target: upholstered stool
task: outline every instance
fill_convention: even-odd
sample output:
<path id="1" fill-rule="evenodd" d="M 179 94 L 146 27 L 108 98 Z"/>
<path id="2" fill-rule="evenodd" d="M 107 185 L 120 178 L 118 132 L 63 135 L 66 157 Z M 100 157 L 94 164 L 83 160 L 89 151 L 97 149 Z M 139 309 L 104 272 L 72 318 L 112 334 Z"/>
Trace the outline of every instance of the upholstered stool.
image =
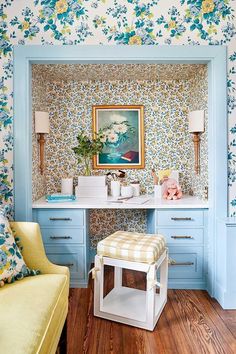
<path id="1" fill-rule="evenodd" d="M 100 317 L 149 330 L 153 330 L 162 311 L 167 300 L 168 255 L 164 237 L 160 235 L 134 233 L 130 232 L 118 231 L 98 243 L 97 254 L 95 257 L 95 268 L 93 269 L 94 285 L 94 315 Z M 146 291 L 122 286 L 122 268 L 130 269 L 138 271 L 146 272 Z M 114 267 L 114 287 L 104 298 L 104 265 L 109 265 Z M 160 268 L 160 280 L 157 282 L 157 272 Z M 158 286 L 160 292 L 156 292 Z"/>

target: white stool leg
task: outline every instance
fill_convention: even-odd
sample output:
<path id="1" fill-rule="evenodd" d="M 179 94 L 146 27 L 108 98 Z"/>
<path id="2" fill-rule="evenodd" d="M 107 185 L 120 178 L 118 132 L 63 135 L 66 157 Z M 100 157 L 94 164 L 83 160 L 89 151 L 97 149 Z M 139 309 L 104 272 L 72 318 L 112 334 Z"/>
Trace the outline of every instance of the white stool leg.
<path id="1" fill-rule="evenodd" d="M 100 308 L 100 290 L 101 286 L 103 289 L 103 283 L 101 283 L 101 270 L 97 271 L 95 276 L 94 283 L 94 315 L 97 316 L 98 316 Z M 101 264 L 100 260 L 98 256 L 95 256 L 95 267 L 100 269 L 101 268 Z"/>
<path id="2" fill-rule="evenodd" d="M 149 270 L 147 274 L 147 281 L 146 300 L 146 318 L 148 329 L 153 329 L 154 320 L 155 310 L 155 298 L 156 286 L 153 286 L 149 287 L 150 285 L 148 279 L 149 278 L 154 280 L 156 276 L 156 265 L 154 264 L 152 265 L 151 265 Z"/>
<path id="3" fill-rule="evenodd" d="M 162 263 L 160 267 L 160 282 L 161 286 L 160 291 L 160 300 L 162 301 L 166 301 L 167 297 L 167 293 L 168 275 L 168 255 L 166 255 L 166 256 Z"/>
<path id="4" fill-rule="evenodd" d="M 117 288 L 122 287 L 122 268 L 118 267 L 115 266 L 114 269 L 114 287 Z"/>

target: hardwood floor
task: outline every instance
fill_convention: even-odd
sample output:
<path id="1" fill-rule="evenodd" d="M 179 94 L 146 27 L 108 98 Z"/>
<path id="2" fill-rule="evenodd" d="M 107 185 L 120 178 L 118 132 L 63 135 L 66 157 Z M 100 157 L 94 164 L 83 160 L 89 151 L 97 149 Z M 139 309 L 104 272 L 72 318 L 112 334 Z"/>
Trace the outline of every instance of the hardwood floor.
<path id="1" fill-rule="evenodd" d="M 68 337 L 67 354 L 78 354 L 82 353 L 97 354 L 197 354 L 205 353 L 215 354 L 236 354 L 236 311 L 224 311 L 217 302 L 213 299 L 204 291 L 182 290 L 168 290 L 168 301 L 154 331 L 150 332 L 132 327 L 97 318 L 93 316 L 93 283 L 90 279 L 89 289 L 71 289 L 70 294 L 70 303 L 67 332 Z M 143 289 L 145 282 L 144 274 L 132 271 L 124 271 L 123 284 Z M 106 292 L 112 287 L 112 281 L 113 273 L 111 269 L 107 269 L 106 274 Z"/>

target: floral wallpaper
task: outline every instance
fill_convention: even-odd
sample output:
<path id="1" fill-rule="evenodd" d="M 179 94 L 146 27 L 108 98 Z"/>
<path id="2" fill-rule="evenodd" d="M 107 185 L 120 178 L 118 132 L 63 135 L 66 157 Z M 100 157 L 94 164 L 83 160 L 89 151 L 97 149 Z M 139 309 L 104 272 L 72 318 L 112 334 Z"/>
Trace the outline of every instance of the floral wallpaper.
<path id="1" fill-rule="evenodd" d="M 32 69 L 34 74 L 41 79 L 52 82 L 55 81 L 61 82 L 62 81 L 66 82 L 71 81 L 95 81 L 99 80 L 106 81 L 111 81 L 111 77 L 114 81 L 120 80 L 133 80 L 140 81 L 169 80 L 170 78 L 176 80 L 182 80 L 192 78 L 198 74 L 199 70 L 206 66 L 203 64 L 194 65 L 188 64 L 114 64 L 57 64 L 35 64 Z"/>
<path id="2" fill-rule="evenodd" d="M 13 110 L 13 78 L 12 65 L 14 44 L 26 45 L 31 44 L 61 44 L 65 45 L 76 44 L 104 44 L 117 45 L 121 44 L 134 45 L 150 44 L 161 45 L 228 45 L 228 101 L 229 123 L 229 148 L 228 157 L 229 165 L 228 174 L 230 215 L 236 215 L 236 122 L 235 118 L 236 102 L 235 80 L 236 70 L 235 65 L 236 59 L 235 0 L 229 0 L 137 0 L 1 0 L 0 9 L 0 161 L 0 193 L 1 203 L 7 204 L 10 211 L 13 206 L 13 140 L 12 136 Z"/>
<path id="3" fill-rule="evenodd" d="M 192 138 L 188 131 L 188 112 L 197 109 L 207 109 L 207 67 L 203 65 L 175 65 L 168 69 L 165 65 L 162 71 L 159 67 L 159 76 L 164 78 L 156 81 L 155 77 L 151 80 L 139 80 L 133 75 L 143 69 L 143 77 L 149 77 L 149 65 L 143 65 L 141 70 L 138 65 L 132 65 L 133 71 L 129 72 L 128 65 L 104 65 L 94 70 L 86 65 L 79 65 L 80 75 L 76 75 L 78 67 L 73 68 L 69 65 L 63 65 L 63 74 L 59 75 L 58 66 L 33 65 L 33 111 L 46 108 L 45 103 L 50 114 L 50 132 L 47 136 L 46 153 L 46 166 L 45 177 L 43 181 L 40 174 L 36 174 L 33 179 L 33 195 L 34 201 L 46 193 L 53 193 L 60 190 L 61 178 L 71 176 L 77 185 L 77 176 L 83 174 L 83 166 L 78 166 L 72 147 L 76 145 L 76 134 L 82 130 L 91 136 L 92 106 L 96 104 L 144 104 L 145 145 L 145 169 L 137 170 L 126 170 L 127 180 L 140 180 L 141 190 L 146 193 L 153 193 L 153 183 L 150 172 L 153 166 L 157 170 L 171 167 L 180 171 L 180 183 L 185 194 L 192 190 L 194 194 L 202 198 L 204 194 L 204 188 L 208 186 L 207 170 L 208 166 L 207 147 L 207 127 L 201 138 L 201 146 L 200 175 L 196 176 L 194 172 L 194 152 Z M 106 213 L 105 219 L 103 210 L 90 210 L 90 238 L 92 247 L 95 247 L 98 240 L 120 229 L 134 230 L 144 232 L 146 231 L 146 211 L 132 210 L 128 211 L 112 210 Z M 33 173 L 38 170 L 38 156 L 34 153 L 33 164 Z M 121 78 L 126 74 L 127 80 L 117 80 L 116 70 Z M 86 76 L 94 79 L 92 80 L 84 81 L 80 79 Z M 96 171 L 92 173 L 104 174 L 104 170 Z M 63 79 L 72 76 L 69 81 Z M 102 77 L 106 80 L 94 80 Z M 116 77 L 112 81 L 108 81 L 112 77 Z M 155 73 L 156 67 L 151 66 Z M 81 78 L 76 81 L 71 78 Z M 174 75 L 176 79 L 170 80 Z M 185 74 L 191 72 L 191 76 Z M 184 81 L 181 77 L 187 77 Z M 35 135 L 33 131 L 33 142 Z"/>
<path id="4" fill-rule="evenodd" d="M 197 176 L 194 172 L 194 154 L 193 141 L 190 150 L 190 180 L 190 184 L 192 187 L 193 194 L 198 196 L 206 200 L 208 196 L 208 141 L 207 137 L 208 135 L 208 110 L 206 109 L 208 104 L 208 91 L 207 72 L 206 68 L 202 68 L 198 71 L 198 75 L 193 76 L 191 80 L 191 94 L 189 98 L 189 105 L 192 111 L 197 110 L 205 110 L 205 129 L 204 133 L 200 133 L 200 172 Z"/>
<path id="5" fill-rule="evenodd" d="M 51 82 L 51 78 L 46 67 L 48 81 L 41 65 L 33 65 L 33 81 L 38 88 L 34 88 L 34 92 L 44 92 L 43 99 L 39 93 L 36 103 L 33 99 L 33 111 L 37 110 L 37 105 L 40 98 L 42 102 L 41 109 L 47 104 L 50 115 L 50 133 L 47 137 L 46 152 L 46 193 L 53 193 L 60 189 L 61 178 L 68 176 L 75 177 L 83 173 L 83 166 L 78 167 L 76 157 L 71 148 L 77 144 L 76 136 L 81 129 L 91 136 L 92 132 L 92 106 L 107 104 L 137 104 L 144 105 L 145 147 L 145 169 L 126 170 L 127 180 L 139 180 L 144 193 L 153 193 L 153 183 L 150 171 L 153 166 L 156 170 L 170 168 L 180 170 L 180 183 L 185 194 L 194 189 L 196 195 L 202 198 L 204 187 L 208 186 L 207 175 L 207 141 L 202 139 L 201 173 L 197 179 L 194 173 L 194 162 L 192 138 L 188 131 L 188 112 L 195 109 L 207 109 L 207 69 L 205 65 L 196 66 L 197 74 L 187 80 L 153 80 L 139 81 L 135 80 L 91 81 L 68 81 L 60 80 Z M 35 176 L 33 182 L 33 197 L 40 196 L 45 190 L 44 186 L 39 183 L 35 185 Z M 176 65 L 171 69 L 179 74 L 178 78 L 182 77 L 181 72 L 187 68 Z M 115 64 L 110 69 L 110 77 L 114 77 L 114 73 L 117 69 Z M 101 77 L 103 71 L 108 72 L 105 64 L 96 76 Z M 37 160 L 33 157 L 33 169 L 36 170 Z M 66 76 L 68 66 L 64 66 L 64 75 Z M 83 65 L 79 65 L 82 73 L 84 71 Z M 169 77 L 172 77 L 171 72 L 168 71 Z M 104 174 L 104 169 L 99 172 Z M 127 71 L 124 66 L 123 72 Z"/>
<path id="6" fill-rule="evenodd" d="M 46 183 L 45 176 L 41 175 L 39 165 L 40 164 L 39 157 L 39 151 L 38 138 L 35 132 L 35 126 L 34 111 L 47 111 L 47 102 L 45 99 L 46 86 L 46 82 L 44 78 L 40 75 L 32 75 L 32 105 L 33 109 L 32 130 L 32 196 L 33 200 L 39 199 L 42 196 L 46 194 Z M 45 160 L 46 158 L 46 150 L 45 152 Z"/>

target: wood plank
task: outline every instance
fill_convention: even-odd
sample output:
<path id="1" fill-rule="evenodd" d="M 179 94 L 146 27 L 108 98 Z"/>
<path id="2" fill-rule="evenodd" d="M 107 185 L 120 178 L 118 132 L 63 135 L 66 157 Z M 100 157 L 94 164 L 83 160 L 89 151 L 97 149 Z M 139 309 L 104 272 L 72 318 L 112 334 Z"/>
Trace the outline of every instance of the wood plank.
<path id="1" fill-rule="evenodd" d="M 175 311 L 181 311 L 186 332 L 190 335 L 193 342 L 200 349 L 200 353 L 208 353 L 231 354 L 235 353 L 231 344 L 233 337 L 227 328 L 213 309 L 213 308 L 206 300 L 206 296 L 202 296 L 204 291 L 188 291 L 184 290 L 175 292 L 175 297 L 179 300 L 177 306 L 175 307 Z"/>
<path id="2" fill-rule="evenodd" d="M 221 306 L 216 300 L 212 298 L 207 294 L 206 296 L 210 299 L 211 300 L 209 300 L 216 311 L 221 318 L 222 320 L 231 332 L 235 339 L 236 339 L 236 311 L 234 310 L 223 310 Z"/>
<path id="3" fill-rule="evenodd" d="M 211 327 L 215 332 L 218 339 L 218 341 L 224 350 L 227 354 L 235 354 L 236 352 L 236 342 L 235 338 L 232 334 L 231 332 L 222 320 L 221 318 L 215 310 L 210 301 L 210 297 L 205 292 L 201 291 L 196 291 L 195 293 L 194 291 L 194 296 L 198 298 L 198 303 L 202 308 L 203 313 L 205 313 L 205 317 L 209 320 L 209 323 L 211 320 Z M 216 339 L 215 344 L 217 341 Z"/>
<path id="4" fill-rule="evenodd" d="M 88 324 L 88 316 L 89 302 L 93 300 L 90 298 L 91 292 L 91 288 L 86 289 L 70 289 L 69 304 L 69 312 L 67 322 L 67 336 L 68 340 L 67 345 L 67 349 L 68 353 L 73 354 L 83 353 L 84 336 L 85 336 Z"/>
<path id="5" fill-rule="evenodd" d="M 175 311 L 176 306 L 176 302 L 175 291 L 169 289 L 168 294 L 168 302 L 166 307 L 164 310 L 165 315 L 167 319 L 169 328 L 169 333 L 168 337 L 172 336 L 173 338 L 176 353 L 184 354 L 197 353 L 197 348 L 188 333 L 186 333 L 186 332 L 183 320 L 182 322 L 182 317 L 180 313 Z"/>
<path id="6" fill-rule="evenodd" d="M 236 311 L 226 311 L 222 310 L 219 304 L 204 291 L 182 290 L 168 290 L 168 301 L 153 332 L 151 332 L 102 319 L 93 316 L 93 282 L 90 280 L 88 289 L 70 289 L 70 295 L 68 321 L 68 349 L 67 354 L 78 354 L 82 353 L 95 354 L 197 354 L 205 353 L 214 354 L 231 354 L 236 353 L 236 333 L 234 325 L 236 318 Z M 145 288 L 145 273 L 124 270 L 123 281 L 123 285 L 143 289 Z M 106 281 L 105 288 L 106 292 L 110 290 L 112 286 L 113 272 L 109 266 L 105 271 Z"/>

